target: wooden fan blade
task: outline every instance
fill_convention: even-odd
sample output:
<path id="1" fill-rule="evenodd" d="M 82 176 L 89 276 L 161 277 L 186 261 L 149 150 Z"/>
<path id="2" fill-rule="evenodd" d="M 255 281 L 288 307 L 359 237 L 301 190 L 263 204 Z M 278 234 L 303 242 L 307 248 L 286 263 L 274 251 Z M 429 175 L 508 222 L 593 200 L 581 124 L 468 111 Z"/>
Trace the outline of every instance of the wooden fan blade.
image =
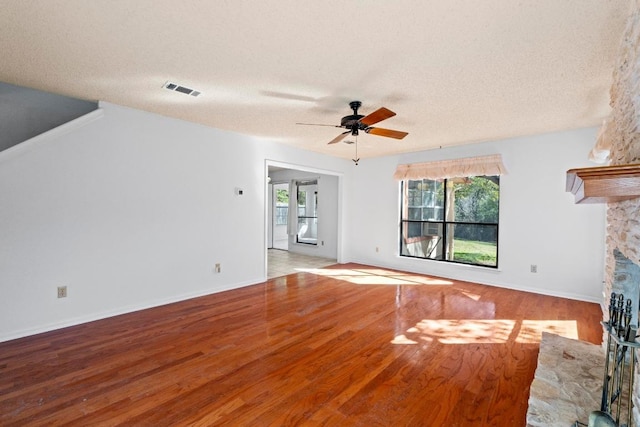
<path id="1" fill-rule="evenodd" d="M 347 131 L 342 133 L 328 143 L 329 144 L 334 144 L 339 142 L 343 140 L 351 131 Z"/>
<path id="2" fill-rule="evenodd" d="M 396 115 L 396 113 L 384 107 L 382 107 L 370 114 L 364 117 L 360 121 L 361 123 L 367 126 L 377 123 L 383 120 L 387 119 Z"/>
<path id="3" fill-rule="evenodd" d="M 365 130 L 366 133 L 374 134 L 375 135 L 393 138 L 398 139 L 402 139 L 409 134 L 406 132 L 399 131 L 388 129 L 371 127 Z"/>

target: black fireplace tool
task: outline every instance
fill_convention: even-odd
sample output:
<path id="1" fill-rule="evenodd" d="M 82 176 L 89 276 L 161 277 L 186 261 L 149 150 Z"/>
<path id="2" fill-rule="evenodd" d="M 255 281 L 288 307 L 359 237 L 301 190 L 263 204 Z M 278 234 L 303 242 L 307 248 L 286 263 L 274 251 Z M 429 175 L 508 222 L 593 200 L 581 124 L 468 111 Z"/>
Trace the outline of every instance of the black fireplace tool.
<path id="1" fill-rule="evenodd" d="M 609 304 L 609 321 L 601 322 L 607 334 L 606 354 L 602 396 L 600 410 L 591 412 L 588 425 L 577 421 L 573 426 L 603 427 L 632 427 L 632 401 L 636 359 L 635 352 L 636 348 L 640 348 L 640 344 L 636 340 L 637 328 L 632 325 L 632 302 L 629 298 L 625 303 L 625 299 L 623 294 L 612 293 Z M 627 382 L 627 424 L 620 424 L 624 386 Z M 625 382 L 625 375 L 627 355 L 630 351 L 629 364 L 629 371 Z"/>

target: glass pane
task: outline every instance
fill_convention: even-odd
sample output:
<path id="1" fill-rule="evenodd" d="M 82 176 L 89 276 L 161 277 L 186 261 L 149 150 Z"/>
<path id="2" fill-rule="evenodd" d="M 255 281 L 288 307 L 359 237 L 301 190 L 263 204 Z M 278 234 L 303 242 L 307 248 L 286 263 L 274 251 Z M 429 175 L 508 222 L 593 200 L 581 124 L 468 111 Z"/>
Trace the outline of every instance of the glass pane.
<path id="1" fill-rule="evenodd" d="M 310 182 L 312 183 L 298 184 L 298 232 L 296 238 L 296 242 L 317 245 L 317 226 L 318 222 L 317 215 L 317 204 L 318 200 L 317 193 L 317 182 Z"/>
<path id="2" fill-rule="evenodd" d="M 289 201 L 289 199 L 288 190 L 284 189 L 276 189 L 276 201 L 278 205 L 288 205 Z"/>
<path id="3" fill-rule="evenodd" d="M 444 218 L 444 187 L 442 181 L 426 180 L 410 180 L 405 182 L 407 186 L 406 197 L 407 200 L 403 200 L 402 219 L 433 221 L 442 221 Z M 420 211 L 416 208 L 422 208 Z"/>
<path id="4" fill-rule="evenodd" d="M 428 180 L 426 179 L 422 181 L 422 205 L 425 209 L 422 220 L 441 221 L 445 218 L 443 217 L 444 207 L 444 184 L 442 181 Z"/>
<path id="5" fill-rule="evenodd" d="M 447 229 L 447 260 L 470 264 L 488 266 L 497 267 L 497 248 L 498 228 L 496 225 L 472 224 L 448 224 Z"/>
<path id="6" fill-rule="evenodd" d="M 297 202 L 299 207 L 303 207 L 306 206 L 306 196 L 307 192 L 299 188 L 298 191 Z"/>
<path id="7" fill-rule="evenodd" d="M 422 206 L 422 194 L 420 190 L 410 190 L 412 189 L 408 190 L 408 196 L 407 205 L 410 209 L 414 207 L 418 208 Z"/>
<path id="8" fill-rule="evenodd" d="M 288 217 L 288 206 L 276 206 L 276 225 L 287 225 Z"/>
<path id="9" fill-rule="evenodd" d="M 405 219 L 414 220 L 422 220 L 421 215 L 422 209 L 420 208 L 409 207 L 408 210 L 408 218 Z"/>
<path id="10" fill-rule="evenodd" d="M 303 217 L 317 217 L 317 185 L 298 185 L 298 216 Z"/>
<path id="11" fill-rule="evenodd" d="M 447 180 L 447 195 L 448 203 L 453 205 L 453 209 L 449 209 L 447 221 L 454 222 L 474 222 L 498 224 L 499 202 L 499 176 L 483 177 L 454 178 Z"/>
<path id="12" fill-rule="evenodd" d="M 401 255 L 416 257 L 443 260 L 443 241 L 442 237 L 443 223 L 417 222 L 403 222 L 402 229 L 402 236 Z"/>
<path id="13" fill-rule="evenodd" d="M 427 207 L 423 208 L 422 215 L 422 220 L 429 221 L 442 221 L 444 216 L 444 208 L 437 206 L 432 207 Z"/>
<path id="14" fill-rule="evenodd" d="M 317 244 L 317 218 L 298 218 L 298 225 L 297 242 L 300 243 Z"/>
<path id="15" fill-rule="evenodd" d="M 409 223 L 405 223 L 406 233 L 405 232 L 406 237 L 411 238 L 422 236 L 421 235 L 422 232 L 421 223 L 417 222 L 407 222 Z"/>

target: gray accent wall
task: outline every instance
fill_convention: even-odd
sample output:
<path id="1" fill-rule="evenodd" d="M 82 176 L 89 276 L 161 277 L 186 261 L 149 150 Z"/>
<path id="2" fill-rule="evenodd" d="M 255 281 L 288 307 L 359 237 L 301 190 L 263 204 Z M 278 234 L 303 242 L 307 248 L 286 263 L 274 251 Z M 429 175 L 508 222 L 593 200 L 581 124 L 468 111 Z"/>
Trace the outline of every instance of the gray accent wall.
<path id="1" fill-rule="evenodd" d="M 98 108 L 97 102 L 85 101 L 1 82 L 0 84 L 0 152 L 90 112 Z"/>

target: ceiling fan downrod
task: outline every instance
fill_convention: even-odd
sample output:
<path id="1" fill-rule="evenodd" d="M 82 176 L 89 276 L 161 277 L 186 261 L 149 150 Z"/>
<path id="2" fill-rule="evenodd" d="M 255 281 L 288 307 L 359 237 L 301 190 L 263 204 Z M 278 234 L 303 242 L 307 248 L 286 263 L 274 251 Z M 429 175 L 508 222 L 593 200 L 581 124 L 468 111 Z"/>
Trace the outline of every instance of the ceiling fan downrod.
<path id="1" fill-rule="evenodd" d="M 358 157 L 358 147 L 357 134 L 356 132 L 355 145 L 355 159 L 352 159 L 352 161 L 354 161 L 356 167 L 358 164 L 360 159 Z"/>
<path id="2" fill-rule="evenodd" d="M 356 136 L 359 134 L 359 130 L 364 128 L 360 122 L 360 121 L 364 116 L 358 114 L 358 110 L 362 104 L 360 101 L 350 101 L 349 105 L 353 112 L 353 114 L 342 117 L 341 122 L 341 127 L 345 128 L 351 131 L 351 135 Z"/>

